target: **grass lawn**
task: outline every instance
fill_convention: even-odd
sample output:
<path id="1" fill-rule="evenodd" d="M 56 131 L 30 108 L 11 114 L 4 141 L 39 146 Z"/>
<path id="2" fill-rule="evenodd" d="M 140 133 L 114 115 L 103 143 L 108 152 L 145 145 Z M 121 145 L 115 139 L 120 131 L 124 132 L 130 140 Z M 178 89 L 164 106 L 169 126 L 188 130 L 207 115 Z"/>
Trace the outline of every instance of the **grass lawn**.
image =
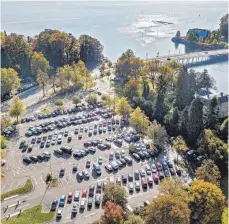
<path id="1" fill-rule="evenodd" d="M 24 210 L 20 216 L 15 216 L 7 220 L 8 219 L 4 219 L 2 220 L 2 224 L 40 224 L 48 222 L 53 220 L 55 215 L 55 211 L 53 212 L 43 213 L 42 210 L 42 205 L 38 205 L 29 209 Z"/>
<path id="2" fill-rule="evenodd" d="M 21 195 L 19 194 L 24 194 L 31 191 L 33 188 L 32 181 L 29 179 L 28 179 L 25 184 L 24 186 L 14 190 L 1 194 L 1 200 L 5 200 L 4 199 L 18 194 Z"/>

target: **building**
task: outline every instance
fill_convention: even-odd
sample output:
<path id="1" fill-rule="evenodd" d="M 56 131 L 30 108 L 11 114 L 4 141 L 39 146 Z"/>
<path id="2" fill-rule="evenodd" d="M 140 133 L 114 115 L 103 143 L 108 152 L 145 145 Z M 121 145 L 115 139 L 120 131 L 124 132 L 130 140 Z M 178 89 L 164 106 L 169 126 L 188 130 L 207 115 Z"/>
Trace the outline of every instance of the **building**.
<path id="1" fill-rule="evenodd" d="M 213 97 L 217 97 L 216 98 L 218 102 L 219 110 L 219 118 L 226 118 L 228 115 L 228 94 L 225 94 L 221 92 L 218 92 L 212 89 L 200 88 L 202 89 L 197 90 L 196 95 L 197 96 L 199 96 L 202 100 L 205 106 L 207 107 L 210 101 Z"/>
<path id="2" fill-rule="evenodd" d="M 201 37 L 204 39 L 205 39 L 210 36 L 211 32 L 210 31 L 205 29 L 193 28 L 194 29 L 189 29 L 188 32 L 189 34 L 191 32 L 197 35 L 198 38 L 202 38 Z"/>

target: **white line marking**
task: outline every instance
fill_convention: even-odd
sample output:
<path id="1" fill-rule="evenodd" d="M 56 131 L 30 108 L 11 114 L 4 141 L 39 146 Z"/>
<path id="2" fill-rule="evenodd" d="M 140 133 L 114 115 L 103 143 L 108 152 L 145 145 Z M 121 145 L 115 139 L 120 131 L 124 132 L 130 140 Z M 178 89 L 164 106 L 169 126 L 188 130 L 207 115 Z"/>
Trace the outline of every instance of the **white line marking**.
<path id="1" fill-rule="evenodd" d="M 37 181 L 35 177 L 33 177 L 35 184 L 36 185 L 37 185 Z"/>
<path id="2" fill-rule="evenodd" d="M 19 210 L 23 208 L 24 207 L 26 207 L 30 205 L 31 204 L 25 204 L 27 205 L 23 205 L 17 208 Z"/>
<path id="3" fill-rule="evenodd" d="M 10 187 L 8 189 L 10 190 L 14 184 L 15 183 L 11 183 Z"/>

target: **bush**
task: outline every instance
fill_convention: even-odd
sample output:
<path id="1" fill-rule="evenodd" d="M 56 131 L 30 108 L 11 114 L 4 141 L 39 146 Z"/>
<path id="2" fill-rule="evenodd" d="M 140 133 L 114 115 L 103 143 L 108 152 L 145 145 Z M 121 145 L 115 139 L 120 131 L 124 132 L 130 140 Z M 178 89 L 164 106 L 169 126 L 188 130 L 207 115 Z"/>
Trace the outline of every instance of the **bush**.
<path id="1" fill-rule="evenodd" d="M 93 94 L 89 94 L 86 98 L 85 101 L 89 104 L 96 104 L 98 100 L 97 95 Z"/>
<path id="2" fill-rule="evenodd" d="M 8 192 L 1 194 L 1 200 L 5 200 L 4 199 L 18 194 L 21 195 L 19 194 L 24 194 L 29 192 L 33 189 L 33 185 L 31 179 L 27 179 L 27 180 L 24 186 L 14 190 L 12 190 Z"/>
<path id="3" fill-rule="evenodd" d="M 6 137 L 1 135 L 0 138 L 1 143 L 0 141 L 1 147 L 1 149 L 3 149 L 7 147 L 7 142 L 8 144 Z"/>
<path id="4" fill-rule="evenodd" d="M 63 100 L 59 99 L 58 99 L 53 103 L 57 106 L 62 106 L 63 104 Z"/>
<path id="5" fill-rule="evenodd" d="M 75 104 L 76 105 L 80 103 L 81 101 L 81 100 L 78 96 L 74 96 L 72 99 L 74 105 Z"/>
<path id="6" fill-rule="evenodd" d="M 46 177 L 46 183 L 50 182 L 52 180 L 52 176 L 51 173 L 48 173 Z"/>
<path id="7" fill-rule="evenodd" d="M 130 144 L 129 147 L 129 154 L 132 154 L 136 152 L 136 146 L 134 144 Z"/>

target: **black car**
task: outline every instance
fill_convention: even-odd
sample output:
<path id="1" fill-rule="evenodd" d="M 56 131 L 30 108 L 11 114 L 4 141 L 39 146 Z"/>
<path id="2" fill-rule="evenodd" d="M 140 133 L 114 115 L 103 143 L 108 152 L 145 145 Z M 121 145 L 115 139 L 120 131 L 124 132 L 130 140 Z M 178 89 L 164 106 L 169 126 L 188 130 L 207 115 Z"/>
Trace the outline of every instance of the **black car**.
<path id="1" fill-rule="evenodd" d="M 40 146 L 40 148 L 44 148 L 45 145 L 45 141 L 41 141 Z"/>
<path id="2" fill-rule="evenodd" d="M 122 182 L 125 184 L 127 181 L 127 177 L 123 175 L 122 176 Z"/>
<path id="3" fill-rule="evenodd" d="M 165 175 L 164 177 L 164 172 L 163 171 L 159 171 L 158 173 L 159 177 L 160 180 L 164 179 Z"/>
<path id="4" fill-rule="evenodd" d="M 180 176 L 181 176 L 182 171 L 181 170 L 177 165 L 176 168 L 175 167 L 177 175 Z"/>
<path id="5" fill-rule="evenodd" d="M 26 142 L 24 141 L 26 140 L 24 140 L 20 142 L 19 149 L 22 149 L 24 146 Z"/>
<path id="6" fill-rule="evenodd" d="M 89 208 L 91 208 L 93 204 L 93 197 L 89 197 L 88 200 L 88 204 L 87 204 Z"/>
<path id="7" fill-rule="evenodd" d="M 172 176 L 174 176 L 176 173 L 174 168 L 171 168 L 169 169 Z"/>
<path id="8" fill-rule="evenodd" d="M 53 200 L 51 205 L 51 209 L 49 210 L 54 211 L 55 211 L 57 207 L 58 203 L 58 201 L 57 200 Z"/>
<path id="9" fill-rule="evenodd" d="M 37 156 L 30 156 L 30 159 L 34 162 L 38 162 L 38 160 Z"/>
<path id="10" fill-rule="evenodd" d="M 93 198 L 95 189 L 94 185 L 91 185 L 89 188 L 89 196 L 92 196 Z"/>
<path id="11" fill-rule="evenodd" d="M 167 164 L 169 168 L 173 168 L 173 164 L 169 161 L 168 160 Z"/>
<path id="12" fill-rule="evenodd" d="M 137 152 L 137 153 L 141 159 L 145 159 L 145 157 L 144 153 L 140 151 L 141 152 Z"/>
<path id="13" fill-rule="evenodd" d="M 137 153 L 133 153 L 133 155 L 132 155 L 135 160 L 140 161 L 141 158 L 140 157 Z"/>
<path id="14" fill-rule="evenodd" d="M 97 185 L 96 189 L 96 193 L 101 193 L 102 192 L 102 188 L 103 186 L 102 182 L 98 182 Z"/>
<path id="15" fill-rule="evenodd" d="M 37 159 L 40 161 L 44 161 L 45 159 L 46 158 L 42 155 L 37 155 Z"/>
<path id="16" fill-rule="evenodd" d="M 120 147 L 122 146 L 122 140 L 120 139 L 115 139 L 114 141 L 114 145 L 115 144 Z"/>
<path id="17" fill-rule="evenodd" d="M 28 157 L 24 157 L 23 160 L 23 162 L 27 163 L 25 164 L 29 164 L 33 161 Z"/>

